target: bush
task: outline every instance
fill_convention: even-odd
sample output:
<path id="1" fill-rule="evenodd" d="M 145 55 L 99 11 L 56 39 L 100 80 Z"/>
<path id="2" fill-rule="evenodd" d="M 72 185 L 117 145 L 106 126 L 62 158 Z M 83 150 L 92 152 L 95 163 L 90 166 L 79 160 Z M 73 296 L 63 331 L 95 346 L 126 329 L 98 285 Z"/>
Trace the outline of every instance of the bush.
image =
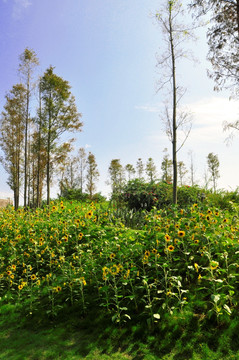
<path id="1" fill-rule="evenodd" d="M 167 207 L 172 205 L 173 193 L 173 188 L 172 184 L 165 182 L 151 183 L 147 183 L 144 181 L 137 179 L 135 179 L 128 182 L 123 189 L 123 191 L 118 197 L 126 204 L 128 208 L 138 210 L 144 209 L 150 211 L 154 207 L 158 208 L 158 209 Z M 205 197 L 205 191 L 197 186 L 182 186 L 178 188 L 178 206 L 183 207 L 195 203 L 200 203 L 204 201 Z"/>
<path id="2" fill-rule="evenodd" d="M 81 191 L 81 189 L 70 189 L 64 188 L 60 197 L 61 198 L 68 200 L 86 201 L 88 200 L 98 202 L 105 201 L 106 199 L 101 193 L 97 193 L 92 196 L 92 198 L 90 198 L 90 195 Z"/>
<path id="3" fill-rule="evenodd" d="M 217 207 L 221 209 L 226 209 L 231 210 L 232 204 L 233 203 L 239 205 L 239 187 L 235 189 L 237 190 L 231 191 L 221 190 L 216 193 L 208 193 L 208 202 L 213 206 Z"/>

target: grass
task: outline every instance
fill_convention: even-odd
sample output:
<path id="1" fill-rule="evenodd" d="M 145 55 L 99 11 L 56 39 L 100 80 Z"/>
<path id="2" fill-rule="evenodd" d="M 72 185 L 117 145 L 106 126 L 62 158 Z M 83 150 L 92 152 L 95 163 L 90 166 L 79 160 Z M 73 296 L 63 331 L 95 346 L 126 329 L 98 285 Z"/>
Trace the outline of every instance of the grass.
<path id="1" fill-rule="evenodd" d="M 92 360 L 122 360 L 126 359 L 131 360 L 185 360 L 189 359 L 196 360 L 226 360 L 239 359 L 239 342 L 238 338 L 239 322 L 235 321 L 225 328 L 207 328 L 206 324 L 200 326 L 200 321 L 194 317 L 169 318 L 167 324 L 162 324 L 152 333 L 137 324 L 125 327 L 116 327 L 109 320 L 96 317 L 93 312 L 82 318 L 77 313 L 77 309 L 65 312 L 55 320 L 45 319 L 37 316 L 26 318 L 22 317 L 14 305 L 5 305 L 0 308 L 0 335 L 1 339 L 0 346 L 0 360 L 79 360 L 83 359 Z"/>

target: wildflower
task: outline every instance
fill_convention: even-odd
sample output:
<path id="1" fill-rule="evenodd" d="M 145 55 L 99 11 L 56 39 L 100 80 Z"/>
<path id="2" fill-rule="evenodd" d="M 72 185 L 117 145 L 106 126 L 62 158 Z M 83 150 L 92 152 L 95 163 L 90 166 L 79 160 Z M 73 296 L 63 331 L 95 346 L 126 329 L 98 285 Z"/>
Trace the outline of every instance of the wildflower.
<path id="1" fill-rule="evenodd" d="M 142 261 L 145 266 L 148 262 L 149 262 L 148 257 L 149 256 L 144 256 Z"/>
<path id="2" fill-rule="evenodd" d="M 19 286 L 18 284 L 18 289 L 21 290 L 23 289 L 23 285 L 21 283 Z"/>
<path id="3" fill-rule="evenodd" d="M 199 242 L 198 238 L 197 240 L 196 238 L 194 241 L 194 244 L 198 244 Z"/>
<path id="4" fill-rule="evenodd" d="M 208 208 L 207 212 L 210 216 L 212 213 L 213 212 L 209 209 Z"/>
<path id="5" fill-rule="evenodd" d="M 173 245 L 169 245 L 171 246 L 168 246 L 167 250 L 171 252 L 175 250 L 173 249 L 175 249 Z"/>
<path id="6" fill-rule="evenodd" d="M 11 268 L 14 272 L 16 269 L 16 265 L 14 264 L 12 264 Z"/>
<path id="7" fill-rule="evenodd" d="M 200 282 L 202 277 L 200 273 L 198 276 L 198 281 Z"/>
<path id="8" fill-rule="evenodd" d="M 78 235 L 79 240 L 81 240 L 83 236 L 83 233 L 81 231 Z"/>
<path id="9" fill-rule="evenodd" d="M 197 208 L 198 206 L 197 202 L 196 204 L 195 202 L 193 205 L 194 208 Z"/>
<path id="10" fill-rule="evenodd" d="M 157 249 L 154 248 L 152 251 L 152 253 L 156 255 L 157 253 Z"/>
<path id="11" fill-rule="evenodd" d="M 31 275 L 31 280 L 34 280 L 32 281 L 36 280 L 36 275 L 34 274 Z"/>
<path id="12" fill-rule="evenodd" d="M 183 237 L 185 236 L 185 232 L 183 231 L 178 231 L 178 236 L 182 238 Z"/>

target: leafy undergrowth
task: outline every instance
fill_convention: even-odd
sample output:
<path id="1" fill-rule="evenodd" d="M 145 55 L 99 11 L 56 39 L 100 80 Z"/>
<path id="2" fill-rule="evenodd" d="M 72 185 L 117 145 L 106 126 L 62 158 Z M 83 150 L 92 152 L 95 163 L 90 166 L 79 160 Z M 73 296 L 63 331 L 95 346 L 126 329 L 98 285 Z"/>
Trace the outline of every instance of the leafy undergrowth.
<path id="1" fill-rule="evenodd" d="M 137 323 L 118 328 L 112 322 L 101 315 L 97 316 L 93 310 L 83 317 L 76 308 L 65 310 L 57 319 L 51 320 L 44 318 L 39 314 L 32 315 L 27 318 L 21 316 L 15 305 L 3 305 L 0 310 L 0 335 L 1 339 L 0 346 L 0 360 L 7 360 L 58 360 L 79 360 L 83 359 L 108 360 L 112 359 L 119 360 L 127 359 L 134 360 L 154 360 L 158 359 L 165 360 L 203 360 L 207 359 L 220 360 L 239 359 L 239 341 L 238 337 L 239 325 L 239 319 L 235 319 L 229 324 L 225 324 L 217 327 L 213 324 L 186 313 L 166 319 L 164 323 L 159 324 L 154 330 L 149 332 L 142 324 Z"/>

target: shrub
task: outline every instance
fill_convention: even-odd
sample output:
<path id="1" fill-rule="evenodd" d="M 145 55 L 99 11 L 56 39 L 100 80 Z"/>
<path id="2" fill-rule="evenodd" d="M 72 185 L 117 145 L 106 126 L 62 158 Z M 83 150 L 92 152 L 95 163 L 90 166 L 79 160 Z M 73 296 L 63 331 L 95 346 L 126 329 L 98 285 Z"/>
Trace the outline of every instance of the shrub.
<path id="1" fill-rule="evenodd" d="M 122 199 L 129 209 L 141 210 L 144 209 L 150 211 L 154 206 L 158 209 L 167 207 L 172 205 L 173 192 L 173 188 L 171 183 L 164 182 L 152 183 L 147 183 L 144 181 L 137 179 L 128 182 L 123 189 L 123 191 L 120 196 L 121 201 Z M 194 203 L 200 203 L 204 201 L 205 197 L 205 191 L 197 186 L 182 186 L 178 188 L 178 206 L 183 207 L 190 205 Z"/>

